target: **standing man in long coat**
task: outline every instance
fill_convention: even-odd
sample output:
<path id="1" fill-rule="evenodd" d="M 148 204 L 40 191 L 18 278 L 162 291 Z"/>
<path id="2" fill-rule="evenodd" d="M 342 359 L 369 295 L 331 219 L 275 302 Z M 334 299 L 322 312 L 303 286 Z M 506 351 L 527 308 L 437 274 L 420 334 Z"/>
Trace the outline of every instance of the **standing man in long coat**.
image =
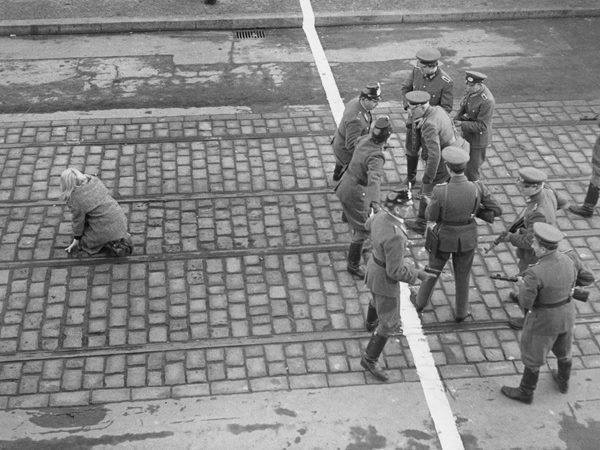
<path id="1" fill-rule="evenodd" d="M 434 187 L 431 201 L 427 207 L 425 214 L 428 221 L 434 224 L 426 232 L 426 248 L 430 254 L 428 264 L 431 269 L 441 272 L 451 256 L 454 272 L 456 305 L 455 318 L 456 322 L 462 322 L 469 314 L 468 306 L 469 280 L 478 238 L 475 216 L 491 222 L 503 213 L 500 207 L 492 201 L 486 187 L 480 182 L 476 183 L 467 180 L 464 171 L 470 155 L 462 148 L 450 146 L 443 150 L 443 158 L 450 174 L 450 181 Z M 438 276 L 425 281 L 420 287 L 414 304 L 418 313 L 428 304 Z M 481 214 L 484 209 L 486 214 Z"/>
<path id="2" fill-rule="evenodd" d="M 595 207 L 598 202 L 600 195 L 600 136 L 598 136 L 593 149 L 592 158 L 592 176 L 589 183 L 583 205 L 579 206 L 570 206 L 568 210 L 573 213 L 586 218 L 592 217 Z M 600 127 L 600 119 L 598 124 Z"/>
<path id="3" fill-rule="evenodd" d="M 402 332 L 399 308 L 400 304 L 400 293 L 399 282 L 405 282 L 411 285 L 417 284 L 417 280 L 425 280 L 432 276 L 423 270 L 418 270 L 412 265 L 406 264 L 405 258 L 407 241 L 406 230 L 404 226 L 404 219 L 413 215 L 411 190 L 402 190 L 396 193 L 396 198 L 392 204 L 387 203 L 379 212 L 367 220 L 366 227 L 371 233 L 371 238 L 373 246 L 367 269 L 365 282 L 372 294 L 372 299 L 369 305 L 367 314 L 366 327 L 368 331 L 373 333 L 361 360 L 361 366 L 367 370 L 376 378 L 382 381 L 387 381 L 388 377 L 377 365 L 377 361 L 388 339 L 393 336 L 399 336 Z"/>
<path id="4" fill-rule="evenodd" d="M 430 95 L 424 91 L 412 91 L 407 94 L 406 98 L 413 121 L 413 133 L 419 133 L 422 147 L 428 154 L 424 173 L 422 181 L 421 194 L 417 216 L 415 220 L 407 221 L 407 227 L 420 234 L 424 234 L 426 226 L 425 209 L 435 185 L 447 181 L 449 176 L 442 158 L 442 149 L 458 143 L 452 121 L 444 109 L 439 106 L 433 106 L 429 105 Z M 464 139 L 460 138 L 461 142 L 469 146 Z"/>
<path id="5" fill-rule="evenodd" d="M 455 126 L 461 131 L 463 137 L 470 145 L 470 158 L 465 173 L 469 181 L 475 181 L 481 178 L 479 170 L 486 157 L 486 149 L 490 141 L 492 132 L 492 120 L 495 104 L 495 100 L 492 94 L 484 82 L 488 78 L 485 74 L 474 71 L 466 71 L 466 88 L 454 121 Z"/>
<path id="6" fill-rule="evenodd" d="M 356 148 L 347 169 L 335 189 L 336 195 L 341 201 L 344 215 L 351 229 L 352 236 L 347 259 L 347 272 L 364 279 L 365 273 L 360 264 L 363 244 L 369 234 L 365 227 L 365 223 L 373 209 L 376 213 L 379 209 L 380 195 L 380 187 L 383 176 L 383 166 L 385 161 L 384 146 L 392 132 L 391 122 L 387 116 L 380 116 L 376 121 L 370 135 L 359 138 Z"/>
<path id="7" fill-rule="evenodd" d="M 440 66 L 441 53 L 436 48 L 422 48 L 416 53 L 417 63 L 401 87 L 404 109 L 408 110 L 411 102 L 405 97 L 409 92 L 418 91 L 425 91 L 430 95 L 429 104 L 433 106 L 439 106 L 449 114 L 453 107 L 453 81 L 450 77 Z M 406 125 L 405 147 L 407 162 L 407 176 L 404 182 L 410 188 L 415 184 L 421 146 L 420 133 L 415 133 L 410 113 Z M 427 160 L 427 149 L 423 148 L 422 159 Z"/>
<path id="8" fill-rule="evenodd" d="M 369 133 L 372 122 L 372 115 L 371 111 L 375 108 L 381 99 L 381 89 L 379 83 L 370 83 L 363 89 L 358 97 L 351 100 L 346 104 L 342 118 L 332 142 L 336 163 L 333 175 L 333 181 L 339 181 L 343 173 L 351 159 L 356 146 L 357 139 Z"/>
<path id="9" fill-rule="evenodd" d="M 519 387 L 502 386 L 501 392 L 509 398 L 528 404 L 532 403 L 534 391 L 537 385 L 540 367 L 546 364 L 547 355 L 551 350 L 557 358 L 558 370 L 554 377 L 560 392 L 567 393 L 572 364 L 571 351 L 576 312 L 572 297 L 572 291 L 575 286 L 590 285 L 594 280 L 594 276 L 582 263 L 573 252 L 565 253 L 556 251 L 563 236 L 562 232 L 552 225 L 537 221 L 533 226 L 534 239 L 532 243 L 532 248 L 539 262 L 529 267 L 518 282 L 519 294 L 519 302 L 522 308 L 528 311 L 520 341 L 521 357 L 525 367 Z"/>
<path id="10" fill-rule="evenodd" d="M 508 231 L 501 234 L 501 242 L 508 242 L 516 248 L 517 264 L 519 273 L 523 272 L 528 266 L 537 262 L 537 257 L 532 247 L 533 237 L 533 225 L 537 222 L 543 222 L 556 226 L 556 210 L 565 206 L 566 202 L 551 189 L 544 184 L 548 176 L 542 171 L 533 167 L 524 167 L 519 170 L 519 177 L 517 183 L 518 188 L 527 201 L 524 209 L 510 226 Z M 509 325 L 515 329 L 522 329 L 524 318 L 510 318 Z M 510 292 L 510 299 L 518 303 L 517 292 Z"/>

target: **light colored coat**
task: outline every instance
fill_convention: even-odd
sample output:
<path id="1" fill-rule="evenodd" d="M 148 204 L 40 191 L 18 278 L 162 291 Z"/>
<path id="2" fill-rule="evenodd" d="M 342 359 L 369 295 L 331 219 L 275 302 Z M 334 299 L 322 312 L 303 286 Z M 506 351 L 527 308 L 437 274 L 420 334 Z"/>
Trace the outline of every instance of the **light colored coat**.
<path id="1" fill-rule="evenodd" d="M 414 285 L 417 280 L 417 272 L 415 268 L 406 264 L 404 256 L 406 252 L 407 238 L 402 229 L 392 221 L 385 211 L 381 211 L 367 220 L 366 227 L 371 233 L 372 247 L 372 257 L 368 260 L 365 283 L 372 293 L 388 297 L 399 297 L 399 281 Z M 385 264 L 385 268 L 380 266 L 374 261 L 373 256 Z"/>
<path id="2" fill-rule="evenodd" d="M 98 177 L 89 177 L 87 181 L 74 189 L 67 204 L 72 214 L 73 236 L 81 236 L 80 246 L 83 250 L 91 254 L 97 253 L 109 242 L 125 238 L 130 238 L 127 228 L 127 220 L 121 207 L 111 196 L 108 190 Z"/>

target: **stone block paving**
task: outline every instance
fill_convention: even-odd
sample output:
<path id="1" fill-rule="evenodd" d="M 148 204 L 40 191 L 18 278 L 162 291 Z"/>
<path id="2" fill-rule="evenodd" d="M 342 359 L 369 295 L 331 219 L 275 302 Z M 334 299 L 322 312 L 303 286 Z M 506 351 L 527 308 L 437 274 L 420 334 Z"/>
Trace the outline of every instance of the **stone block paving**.
<path id="1" fill-rule="evenodd" d="M 358 365 L 368 337 L 363 331 L 365 310 L 370 297 L 363 284 L 344 271 L 348 228 L 338 220 L 341 209 L 326 180 L 333 164 L 328 134 L 334 125 L 326 107 L 314 107 L 267 115 L 145 118 L 141 119 L 0 124 L 0 408 L 86 405 L 106 402 L 374 383 Z M 524 204 L 513 181 L 517 168 L 530 164 L 548 171 L 552 187 L 574 201 L 582 201 L 590 172 L 588 162 L 597 129 L 594 123 L 578 122 L 580 115 L 598 111 L 599 104 L 582 102 L 549 102 L 538 104 L 498 105 L 496 129 L 484 174 L 505 212 L 502 222 L 479 227 L 483 245 L 490 242 L 519 212 Z M 471 305 L 474 321 L 459 326 L 453 323 L 454 285 L 450 271 L 443 274 L 422 319 L 434 357 L 443 378 L 516 374 L 520 369 L 517 334 L 504 325 L 509 316 L 519 315 L 516 305 L 504 301 L 512 285 L 489 279 L 489 273 L 516 274 L 515 250 L 501 243 L 492 253 L 476 255 L 471 282 Z M 58 199 L 58 175 L 69 164 L 100 174 L 125 209 L 136 246 L 134 256 L 117 261 L 102 258 L 68 257 L 63 250 L 70 240 L 70 214 Z M 600 367 L 600 302 L 576 303 L 580 315 L 575 352 L 575 367 Z M 569 245 L 596 270 L 600 240 L 593 231 L 600 223 L 559 212 L 558 225 L 567 232 Z M 395 382 L 417 379 L 407 341 L 388 345 L 382 362 Z M 392 188 L 404 174 L 401 131 L 391 141 L 396 148 L 386 164 L 386 188 Z M 425 265 L 427 257 L 420 238 L 410 242 L 413 260 Z M 398 124 L 402 116 L 389 109 Z M 600 294 L 592 287 L 592 299 Z"/>

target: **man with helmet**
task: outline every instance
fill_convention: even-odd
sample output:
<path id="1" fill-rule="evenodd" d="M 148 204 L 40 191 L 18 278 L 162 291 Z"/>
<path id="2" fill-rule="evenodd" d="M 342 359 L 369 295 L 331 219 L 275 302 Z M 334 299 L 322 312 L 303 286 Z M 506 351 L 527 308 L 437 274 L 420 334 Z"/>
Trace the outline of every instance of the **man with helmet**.
<path id="1" fill-rule="evenodd" d="M 332 141 L 332 145 L 334 152 L 336 163 L 333 175 L 333 181 L 339 181 L 343 172 L 347 166 L 351 159 L 356 146 L 356 142 L 359 137 L 369 133 L 372 121 L 371 111 L 375 108 L 381 99 L 381 89 L 379 83 L 369 83 L 361 92 L 358 98 L 354 98 L 346 104 L 342 118 Z"/>
<path id="2" fill-rule="evenodd" d="M 384 146 L 392 132 L 392 126 L 388 116 L 383 116 L 378 117 L 370 134 L 359 138 L 355 149 L 347 168 L 335 189 L 336 194 L 342 204 L 343 212 L 351 229 L 352 237 L 347 260 L 347 268 L 348 272 L 361 278 L 365 276 L 364 270 L 360 265 L 363 244 L 369 234 L 365 227 L 365 223 L 371 211 L 379 211 L 380 187 L 383 175 L 383 166 L 385 161 Z"/>
<path id="3" fill-rule="evenodd" d="M 367 370 L 378 380 L 387 381 L 388 377 L 377 365 L 378 359 L 388 339 L 394 336 L 398 336 L 402 333 L 399 309 L 399 282 L 405 282 L 412 285 L 416 284 L 418 280 L 425 280 L 432 276 L 423 270 L 418 270 L 412 265 L 406 264 L 404 257 L 407 251 L 407 239 L 404 219 L 413 215 L 411 190 L 405 189 L 394 194 L 395 200 L 387 202 L 379 211 L 367 220 L 365 227 L 371 233 L 372 247 L 371 257 L 368 262 L 365 283 L 373 295 L 368 307 L 366 325 L 367 330 L 373 334 L 361 359 L 361 366 Z"/>
<path id="4" fill-rule="evenodd" d="M 433 224 L 427 231 L 425 246 L 429 253 L 428 265 L 432 269 L 441 272 L 451 256 L 454 272 L 456 305 L 455 318 L 456 322 L 462 322 L 469 314 L 468 307 L 469 279 L 478 237 L 475 216 L 491 222 L 503 213 L 501 208 L 491 197 L 486 187 L 481 183 L 469 182 L 464 173 L 469 157 L 468 153 L 463 148 L 450 146 L 444 149 L 442 153 L 444 162 L 450 174 L 450 182 L 439 184 L 433 188 L 432 198 L 426 209 L 425 214 L 429 222 Z M 429 301 L 435 284 L 438 277 L 425 281 L 420 287 L 415 302 L 415 306 L 418 312 L 422 311 Z"/>
<path id="5" fill-rule="evenodd" d="M 446 72 L 441 69 L 439 61 L 441 57 L 439 50 L 432 48 L 422 48 L 416 53 L 417 63 L 401 87 L 404 109 L 409 110 L 410 102 L 406 99 L 406 94 L 413 91 L 426 91 L 430 96 L 429 103 L 433 106 L 440 106 L 449 114 L 453 106 L 453 81 Z M 406 134 L 405 145 L 407 161 L 407 177 L 404 182 L 410 187 L 415 184 L 419 158 L 419 151 L 421 147 L 420 137 L 419 133 L 413 133 L 413 124 L 410 114 L 406 123 Z M 423 149 L 422 159 L 427 159 L 426 149 Z"/>
<path id="6" fill-rule="evenodd" d="M 521 358 L 524 366 L 522 378 L 519 387 L 502 386 L 501 393 L 510 398 L 528 404 L 532 403 L 534 391 L 537 385 L 540 367 L 546 365 L 546 357 L 551 350 L 557 358 L 558 371 L 553 373 L 558 389 L 561 393 L 567 393 L 572 365 L 572 348 L 576 311 L 572 300 L 574 287 L 589 285 L 594 282 L 594 276 L 573 251 L 565 253 L 556 250 L 564 236 L 556 227 L 544 222 L 535 222 L 532 227 L 533 239 L 531 245 L 534 253 L 539 262 L 527 268 L 517 283 L 519 291 L 518 298 L 521 307 L 528 311 L 520 341 Z"/>

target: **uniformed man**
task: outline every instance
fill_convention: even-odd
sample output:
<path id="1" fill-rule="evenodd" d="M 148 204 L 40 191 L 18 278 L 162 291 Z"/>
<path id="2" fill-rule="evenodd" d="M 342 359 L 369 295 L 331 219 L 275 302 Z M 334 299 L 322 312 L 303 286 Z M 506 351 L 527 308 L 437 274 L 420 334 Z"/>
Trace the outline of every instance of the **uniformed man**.
<path id="1" fill-rule="evenodd" d="M 469 145 L 460 136 L 457 140 L 451 119 L 443 108 L 439 106 L 431 106 L 429 102 L 430 96 L 426 91 L 413 91 L 406 94 L 406 99 L 409 105 L 409 110 L 413 120 L 413 133 L 419 134 L 422 147 L 428 154 L 422 182 L 420 203 L 416 220 L 407 221 L 407 227 L 418 233 L 423 234 L 426 226 L 425 213 L 427 202 L 435 185 L 447 181 L 449 177 L 441 155 L 443 148 L 456 144 Z"/>
<path id="2" fill-rule="evenodd" d="M 519 273 L 523 272 L 529 265 L 537 262 L 537 258 L 532 248 L 533 236 L 533 225 L 537 222 L 544 222 L 552 225 L 556 225 L 556 211 L 566 205 L 566 201 L 545 184 L 548 176 L 542 171 L 533 167 L 524 167 L 519 170 L 519 177 L 516 184 L 527 202 L 525 208 L 511 225 L 508 231 L 503 232 L 500 237 L 500 242 L 508 242 L 517 248 L 516 254 Z M 522 329 L 524 318 L 510 318 L 509 325 L 515 329 Z M 510 292 L 510 299 L 518 303 L 517 292 Z"/>
<path id="3" fill-rule="evenodd" d="M 455 318 L 456 322 L 462 322 L 469 314 L 468 307 L 469 279 L 478 237 L 475 217 L 481 217 L 491 222 L 503 212 L 492 200 L 488 190 L 481 182 L 470 182 L 464 174 L 469 157 L 467 151 L 459 147 L 449 146 L 442 151 L 443 158 L 450 174 L 450 181 L 434 186 L 431 200 L 426 209 L 425 215 L 430 223 L 426 236 L 426 248 L 430 254 L 428 264 L 430 268 L 441 272 L 451 255 L 454 269 L 456 307 Z M 416 297 L 415 307 L 420 313 L 429 302 L 437 277 L 422 282 Z"/>
<path id="4" fill-rule="evenodd" d="M 433 106 L 441 106 L 448 114 L 453 108 L 453 81 L 446 72 L 441 69 L 439 60 L 441 56 L 440 52 L 434 48 L 423 48 L 416 53 L 417 63 L 401 87 L 403 98 L 404 109 L 409 110 L 410 102 L 406 97 L 407 93 L 415 91 L 426 91 L 430 96 L 429 103 Z M 405 145 L 407 161 L 407 178 L 403 181 L 410 186 L 414 186 L 416 179 L 419 157 L 419 151 L 421 147 L 419 133 L 414 134 L 412 121 L 410 114 L 406 123 L 406 134 Z M 422 158 L 427 159 L 426 150 L 423 150 Z"/>
<path id="5" fill-rule="evenodd" d="M 341 201 L 344 215 L 351 229 L 352 237 L 347 259 L 347 268 L 348 272 L 361 278 L 365 276 L 364 270 L 360 265 L 363 244 L 369 234 L 365 227 L 365 223 L 370 214 L 371 210 L 378 211 L 380 200 L 380 187 L 383 175 L 383 167 L 385 160 L 384 146 L 392 132 L 392 126 L 388 116 L 384 116 L 378 117 L 370 134 L 359 138 L 353 155 L 347 169 L 335 189 L 336 194 Z"/>
<path id="6" fill-rule="evenodd" d="M 365 282 L 372 294 L 372 299 L 368 308 L 366 326 L 369 333 L 374 331 L 361 360 L 361 366 L 367 370 L 376 378 L 382 381 L 387 381 L 388 377 L 377 365 L 377 361 L 389 337 L 398 336 L 402 333 L 399 309 L 399 282 L 405 282 L 412 285 L 416 284 L 418 280 L 425 280 L 432 276 L 423 270 L 418 270 L 412 265 L 407 264 L 404 257 L 406 252 L 407 238 L 403 220 L 413 215 L 411 195 L 410 190 L 402 190 L 396 193 L 394 202 L 386 203 L 379 212 L 368 219 L 365 226 L 370 232 L 373 246 L 367 269 Z"/>
<path id="7" fill-rule="evenodd" d="M 474 181 L 480 178 L 479 168 L 485 160 L 486 150 L 491 136 L 492 128 L 492 118 L 495 105 L 495 99 L 484 82 L 488 78 L 485 74 L 474 71 L 466 71 L 466 85 L 465 92 L 454 120 L 455 125 L 462 133 L 462 135 L 470 145 L 470 158 L 465 173 L 467 177 L 470 181 Z"/>
<path id="8" fill-rule="evenodd" d="M 591 284 L 594 280 L 594 276 L 582 263 L 573 252 L 563 253 L 556 250 L 564 235 L 555 227 L 546 223 L 538 222 L 533 225 L 534 239 L 532 243 L 533 250 L 539 262 L 529 267 L 523 274 L 518 283 L 519 293 L 519 303 L 527 312 L 520 342 L 520 347 L 524 370 L 520 385 L 516 388 L 503 386 L 500 391 L 507 397 L 528 404 L 532 403 L 534 391 L 538 381 L 540 367 L 546 364 L 547 355 L 551 349 L 557 359 L 558 370 L 554 375 L 559 391 L 563 393 L 567 393 L 572 363 L 571 350 L 576 311 L 572 299 L 573 286 L 583 286 Z"/>
<path id="9" fill-rule="evenodd" d="M 372 118 L 371 112 L 377 105 L 381 99 L 381 89 L 379 83 L 369 83 L 361 92 L 358 98 L 351 99 L 345 106 L 343 116 L 332 141 L 332 145 L 334 152 L 336 163 L 333 175 L 333 180 L 338 181 L 351 159 L 355 148 L 357 139 L 361 136 L 368 134 L 371 128 Z"/>
<path id="10" fill-rule="evenodd" d="M 592 176 L 589 183 L 585 199 L 582 206 L 570 206 L 569 209 L 572 213 L 588 218 L 592 216 L 600 195 L 600 136 L 598 136 L 593 149 L 592 158 Z M 598 124 L 600 127 L 600 120 Z"/>

